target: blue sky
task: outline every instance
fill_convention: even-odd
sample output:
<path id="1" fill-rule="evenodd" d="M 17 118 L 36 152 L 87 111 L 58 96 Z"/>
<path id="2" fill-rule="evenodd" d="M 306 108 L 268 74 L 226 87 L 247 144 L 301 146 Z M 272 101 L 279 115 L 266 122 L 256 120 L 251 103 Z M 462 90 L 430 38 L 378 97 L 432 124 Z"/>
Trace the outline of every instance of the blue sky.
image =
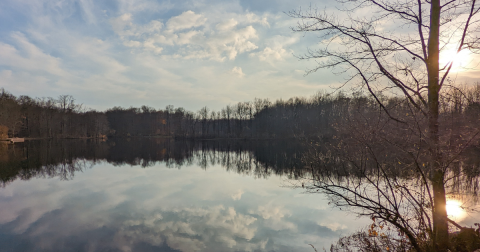
<path id="1" fill-rule="evenodd" d="M 305 77 L 305 69 L 315 66 L 315 62 L 300 61 L 292 55 L 303 54 L 309 46 L 315 48 L 318 42 L 318 34 L 307 34 L 293 33 L 290 29 L 297 21 L 287 16 L 285 12 L 310 5 L 311 1 L 265 0 L 261 1 L 247 0 L 226 1 L 220 0 L 163 1 L 147 0 L 107 0 L 103 1 L 83 0 L 3 0 L 0 4 L 0 86 L 16 95 L 28 95 L 34 97 L 56 97 L 63 94 L 72 95 L 87 107 L 101 110 L 116 106 L 125 107 L 147 105 L 162 109 L 169 104 L 195 111 L 204 106 L 217 110 L 226 105 L 257 98 L 287 99 L 293 96 L 309 96 L 321 90 L 327 90 L 339 84 L 345 77 L 332 74 L 328 69 Z M 330 0 L 315 3 L 319 8 L 328 7 Z"/>

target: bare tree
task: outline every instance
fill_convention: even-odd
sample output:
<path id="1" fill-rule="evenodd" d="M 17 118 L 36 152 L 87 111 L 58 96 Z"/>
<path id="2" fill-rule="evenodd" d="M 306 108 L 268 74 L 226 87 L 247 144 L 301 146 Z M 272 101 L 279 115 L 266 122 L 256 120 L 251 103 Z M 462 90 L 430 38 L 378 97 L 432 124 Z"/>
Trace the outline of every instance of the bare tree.
<path id="1" fill-rule="evenodd" d="M 199 119 L 202 121 L 202 137 L 206 137 L 207 131 L 207 125 L 208 115 L 210 110 L 209 108 L 205 106 L 206 107 L 201 108 L 198 112 Z"/>
<path id="2" fill-rule="evenodd" d="M 448 222 L 446 208 L 445 178 L 452 162 L 451 158 L 443 155 L 439 121 L 439 103 L 442 89 L 453 85 L 448 77 L 455 62 L 451 59 L 440 61 L 441 51 L 453 49 L 458 53 L 466 49 L 476 54 L 480 48 L 480 21 L 479 17 L 480 3 L 475 0 L 338 0 L 340 12 L 320 11 L 315 8 L 310 8 L 305 11 L 296 10 L 289 13 L 291 17 L 301 19 L 293 30 L 299 32 L 315 32 L 321 34 L 324 47 L 317 50 L 310 50 L 301 59 L 315 59 L 319 64 L 307 73 L 311 73 L 323 68 L 334 68 L 350 76 L 345 84 L 355 82 L 366 89 L 388 116 L 393 120 L 403 124 L 407 122 L 392 114 L 382 99 L 382 94 L 387 91 L 403 95 L 418 115 L 422 116 L 428 121 L 419 136 L 426 144 L 429 160 L 427 169 L 422 169 L 422 174 L 429 179 L 432 189 L 432 227 L 431 238 L 435 251 L 448 251 Z M 441 66 L 439 62 L 448 62 Z M 366 11 L 372 15 L 365 16 Z"/>

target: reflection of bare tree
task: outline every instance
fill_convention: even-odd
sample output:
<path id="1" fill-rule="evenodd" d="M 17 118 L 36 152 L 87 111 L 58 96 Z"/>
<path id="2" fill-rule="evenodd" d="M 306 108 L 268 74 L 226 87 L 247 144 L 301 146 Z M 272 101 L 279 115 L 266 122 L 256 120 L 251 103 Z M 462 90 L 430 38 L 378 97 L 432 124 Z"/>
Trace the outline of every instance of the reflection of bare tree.
<path id="1" fill-rule="evenodd" d="M 83 172 L 85 169 L 90 168 L 95 164 L 84 159 L 73 159 L 75 160 L 61 162 L 56 164 L 49 164 L 44 166 L 39 169 L 33 169 L 23 170 L 19 175 L 20 179 L 27 180 L 33 178 L 52 178 L 57 177 L 63 180 L 69 180 L 74 178 L 76 172 Z"/>
<path id="2" fill-rule="evenodd" d="M 83 159 L 73 159 L 75 160 L 65 161 L 58 163 L 53 164 L 49 164 L 36 168 L 19 169 L 15 176 L 4 178 L 3 177 L 1 183 L 2 187 L 4 187 L 14 180 L 18 179 L 25 180 L 29 180 L 33 178 L 53 178 L 57 177 L 63 180 L 69 180 L 74 178 L 75 173 L 82 172 L 87 169 L 93 167 L 94 162 Z M 10 162 L 9 165 L 14 165 L 16 162 Z M 16 167 L 8 167 L 11 169 Z"/>
<path id="3" fill-rule="evenodd" d="M 388 118 L 397 123 L 411 125 L 401 132 L 419 139 L 423 145 L 422 152 L 430 154 L 424 158 L 412 157 L 412 168 L 425 178 L 425 186 L 430 185 L 427 190 L 431 199 L 431 232 L 427 231 L 431 244 L 429 248 L 436 251 L 446 252 L 449 247 L 449 224 L 447 220 L 445 185 L 450 165 L 456 158 L 453 158 L 464 145 L 458 145 L 459 141 L 450 144 L 443 138 L 449 135 L 441 132 L 443 126 L 441 97 L 445 95 L 446 88 L 456 88 L 448 75 L 452 72 L 455 59 L 439 53 L 451 49 L 456 55 L 462 51 L 477 53 L 480 45 L 479 34 L 480 3 L 476 0 L 455 1 L 445 0 L 377 0 L 347 1 L 339 0 L 335 9 L 321 11 L 314 7 L 296 10 L 289 13 L 291 17 L 299 19 L 298 24 L 293 30 L 301 33 L 314 32 L 320 37 L 320 49 L 309 50 L 302 58 L 315 60 L 317 64 L 309 73 L 322 69 L 333 69 L 347 76 L 342 86 L 353 83 L 368 93 Z M 395 116 L 382 97 L 387 90 L 400 95 L 408 104 L 416 120 L 413 124 L 404 122 L 405 116 Z M 412 155 L 421 154 L 412 146 L 406 150 Z M 380 157 L 370 150 L 366 157 L 373 159 Z M 420 251 L 420 245 L 410 238 L 415 250 Z M 378 170 L 382 172 L 386 169 L 381 162 L 377 162 Z M 392 145 L 397 146 L 400 142 L 393 141 Z M 415 164 L 413 160 L 426 161 Z M 402 126 L 394 128 L 402 131 Z M 352 136 L 360 141 L 361 137 Z M 362 143 L 363 148 L 370 149 Z M 422 168 L 425 163 L 426 169 Z"/>
<path id="4" fill-rule="evenodd" d="M 394 107 L 389 109 L 390 115 L 385 115 L 379 108 L 365 109 L 369 106 L 354 104 L 344 111 L 345 117 L 335 122 L 337 135 L 327 144 L 313 145 L 310 153 L 305 155 L 305 161 L 311 169 L 311 176 L 299 186 L 306 187 L 308 191 L 313 193 L 320 192 L 328 194 L 333 204 L 342 209 L 347 208 L 362 216 L 367 216 L 382 223 L 382 226 L 396 230 L 400 233 L 388 240 L 395 243 L 398 248 L 408 247 L 417 251 L 435 251 L 435 245 L 431 243 L 434 236 L 434 223 L 433 216 L 435 200 L 432 179 L 436 173 L 429 168 L 432 162 L 437 162 L 445 178 L 442 182 L 447 194 L 461 193 L 477 196 L 478 188 L 479 166 L 465 150 L 470 147 L 473 152 L 472 142 L 477 134 L 469 130 L 463 114 L 445 113 L 439 118 L 442 122 L 440 129 L 442 160 L 432 160 L 428 150 L 428 137 L 423 130 L 428 123 L 426 119 L 408 103 L 400 101 Z M 403 123 L 396 122 L 388 117 L 403 115 Z M 465 229 L 447 218 L 453 228 Z M 369 234 L 380 235 L 380 231 L 370 230 Z"/>

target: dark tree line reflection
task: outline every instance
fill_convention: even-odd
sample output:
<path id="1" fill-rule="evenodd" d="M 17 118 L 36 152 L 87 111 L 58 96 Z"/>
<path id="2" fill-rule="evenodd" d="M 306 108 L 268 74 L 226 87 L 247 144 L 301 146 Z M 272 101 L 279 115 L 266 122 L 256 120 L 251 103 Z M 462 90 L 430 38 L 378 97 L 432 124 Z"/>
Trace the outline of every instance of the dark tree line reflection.
<path id="1" fill-rule="evenodd" d="M 179 169 L 184 166 L 196 165 L 204 169 L 216 165 L 222 166 L 225 170 L 261 178 L 266 178 L 272 175 L 285 176 L 292 179 L 303 178 L 311 176 L 334 177 L 339 179 L 343 177 L 362 176 L 359 170 L 346 163 L 331 153 L 329 147 L 336 143 L 333 139 L 321 146 L 311 147 L 310 142 L 273 140 L 245 141 L 232 140 L 212 141 L 182 141 L 160 138 L 114 138 L 106 141 L 82 140 L 33 140 L 13 145 L 7 144 L 0 144 L 0 180 L 3 186 L 17 179 L 25 180 L 44 177 L 58 177 L 65 180 L 72 179 L 77 172 L 81 172 L 98 163 L 107 162 L 116 166 L 131 165 L 129 166 L 151 167 L 158 163 L 165 163 L 167 167 Z M 454 164 L 467 176 L 454 177 L 454 191 L 461 192 L 467 189 L 471 192 L 478 191 L 480 168 L 480 146 L 471 146 L 463 155 L 460 162 Z M 403 170 L 393 164 L 390 171 L 391 176 L 398 177 L 408 177 L 409 170 Z M 397 160 L 407 159 L 398 153 L 384 148 L 385 158 Z M 312 170 L 311 165 L 312 159 L 322 162 L 321 168 Z M 364 167 L 376 167 L 373 163 Z"/>
<path id="2" fill-rule="evenodd" d="M 273 175 L 280 175 L 295 178 L 302 176 L 306 170 L 302 158 L 306 148 L 301 142 L 273 141 L 177 141 L 159 138 L 115 138 L 107 141 L 79 140 L 35 140 L 13 145 L 0 144 L 0 180 L 3 186 L 17 179 L 26 180 L 34 178 L 58 177 L 65 180 L 72 179 L 76 173 L 91 168 L 95 163 L 106 162 L 119 166 L 126 165 L 146 167 L 150 167 L 160 162 L 173 169 L 195 164 L 204 169 L 214 165 L 220 165 L 228 171 L 264 178 Z"/>

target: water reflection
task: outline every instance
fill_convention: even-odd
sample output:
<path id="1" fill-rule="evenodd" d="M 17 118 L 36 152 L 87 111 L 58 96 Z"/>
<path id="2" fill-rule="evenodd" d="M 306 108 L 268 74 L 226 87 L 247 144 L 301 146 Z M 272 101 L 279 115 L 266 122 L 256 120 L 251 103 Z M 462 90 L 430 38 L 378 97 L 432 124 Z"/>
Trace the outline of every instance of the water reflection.
<path id="1" fill-rule="evenodd" d="M 305 169 L 302 160 L 303 146 L 292 142 L 261 142 L 225 141 L 177 142 L 164 139 L 116 139 L 105 142 L 72 141 L 31 141 L 21 145 L 0 147 L 0 177 L 3 186 L 0 190 L 0 249 L 8 251 L 260 251 L 312 251 L 308 244 L 314 244 L 318 248 L 327 247 L 341 236 L 350 234 L 370 223 L 369 219 L 361 219 L 330 207 L 321 195 L 302 194 L 303 190 L 284 187 L 292 179 L 305 176 L 309 171 Z M 478 220 L 479 215 L 465 215 L 460 223 L 468 226 Z"/>
<path id="2" fill-rule="evenodd" d="M 447 213 L 450 218 L 452 218 L 457 221 L 464 219 L 466 216 L 466 212 L 461 201 L 456 200 L 452 199 L 448 199 L 450 200 L 447 200 L 446 205 Z"/>
<path id="3" fill-rule="evenodd" d="M 98 142 L 75 140 L 53 141 L 30 141 L 23 144 L 3 146 L 0 162 L 0 180 L 4 185 L 17 179 L 29 179 L 35 177 L 59 177 L 63 179 L 71 179 L 76 173 L 99 161 L 105 161 L 117 166 L 128 164 L 133 166 L 150 167 L 160 162 L 171 168 L 178 168 L 195 164 L 204 169 L 211 165 L 219 164 L 227 170 L 260 178 L 266 178 L 272 175 L 283 175 L 293 178 L 304 175 L 304 170 L 301 158 L 304 148 L 299 143 L 276 141 L 174 141 L 167 139 L 145 139 L 116 139 L 105 142 Z M 89 164 L 84 162 L 89 160 Z"/>
<path id="4" fill-rule="evenodd" d="M 52 142 L 37 141 L 3 149 L 9 154 L 2 164 L 3 169 L 1 176 L 4 188 L 0 189 L 0 247 L 8 251 L 199 251 L 307 251 L 309 243 L 326 246 L 339 237 L 367 224 L 353 216 L 331 210 L 323 199 L 317 195 L 302 194 L 300 190 L 282 187 L 285 181 L 302 173 L 296 147 L 280 149 L 281 143 L 263 142 L 189 142 L 181 143 L 163 140 L 127 141 L 117 140 L 112 142 L 90 143 L 82 141 Z"/>

